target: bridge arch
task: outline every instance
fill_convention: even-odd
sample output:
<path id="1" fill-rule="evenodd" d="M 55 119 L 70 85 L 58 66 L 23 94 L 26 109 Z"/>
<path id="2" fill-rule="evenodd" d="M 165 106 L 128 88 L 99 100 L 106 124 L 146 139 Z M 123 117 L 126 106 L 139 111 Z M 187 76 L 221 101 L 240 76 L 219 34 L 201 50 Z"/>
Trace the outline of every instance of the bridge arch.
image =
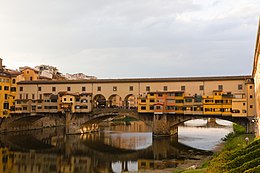
<path id="1" fill-rule="evenodd" d="M 131 108 L 135 108 L 137 105 L 137 97 L 136 97 L 132 94 L 128 94 L 124 99 L 124 107 L 128 108 L 126 109 Z"/>
<path id="2" fill-rule="evenodd" d="M 94 96 L 93 101 L 93 107 L 96 108 L 103 108 L 107 107 L 106 99 L 104 95 L 100 94 L 98 94 Z"/>
<path id="3" fill-rule="evenodd" d="M 116 94 L 111 95 L 108 99 L 108 105 L 106 105 L 110 108 L 123 107 L 123 104 L 122 97 Z"/>

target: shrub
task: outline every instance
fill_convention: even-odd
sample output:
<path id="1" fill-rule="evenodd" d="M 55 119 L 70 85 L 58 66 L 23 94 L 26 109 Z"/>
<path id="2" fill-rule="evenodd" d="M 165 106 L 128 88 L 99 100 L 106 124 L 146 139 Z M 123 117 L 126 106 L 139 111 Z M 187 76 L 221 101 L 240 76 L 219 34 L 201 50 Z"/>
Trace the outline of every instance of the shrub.
<path id="1" fill-rule="evenodd" d="M 232 160 L 238 156 L 244 155 L 253 151 L 258 150 L 256 149 L 260 148 L 260 143 L 257 145 L 253 145 L 249 146 L 244 149 L 238 150 L 233 151 L 231 154 L 228 158 L 230 160 Z"/>
<path id="2" fill-rule="evenodd" d="M 240 156 L 229 162 L 224 166 L 228 169 L 228 170 L 234 168 L 238 167 L 251 160 L 253 160 L 259 157 L 260 153 L 260 149 L 258 149 L 256 150 L 251 152 L 245 155 Z"/>
<path id="3" fill-rule="evenodd" d="M 255 167 L 259 165 L 260 165 L 260 158 L 256 158 L 258 159 L 255 159 L 245 163 L 241 166 L 230 170 L 229 173 L 241 173 L 239 172 L 243 173 L 245 171 Z"/>
<path id="4" fill-rule="evenodd" d="M 247 173 L 255 173 L 260 172 L 260 165 L 258 165 L 258 166 L 250 169 L 244 172 Z"/>

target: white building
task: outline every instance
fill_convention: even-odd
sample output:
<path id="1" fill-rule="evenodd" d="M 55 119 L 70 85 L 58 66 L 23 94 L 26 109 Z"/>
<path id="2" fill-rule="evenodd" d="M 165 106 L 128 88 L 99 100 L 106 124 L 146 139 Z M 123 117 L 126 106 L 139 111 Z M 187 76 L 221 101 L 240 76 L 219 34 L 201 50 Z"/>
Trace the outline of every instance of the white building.
<path id="1" fill-rule="evenodd" d="M 97 79 L 97 77 L 93 76 L 88 76 L 82 73 L 71 74 L 67 73 L 66 72 L 65 78 L 69 80 L 76 80 L 87 79 L 91 80 L 89 79 Z"/>

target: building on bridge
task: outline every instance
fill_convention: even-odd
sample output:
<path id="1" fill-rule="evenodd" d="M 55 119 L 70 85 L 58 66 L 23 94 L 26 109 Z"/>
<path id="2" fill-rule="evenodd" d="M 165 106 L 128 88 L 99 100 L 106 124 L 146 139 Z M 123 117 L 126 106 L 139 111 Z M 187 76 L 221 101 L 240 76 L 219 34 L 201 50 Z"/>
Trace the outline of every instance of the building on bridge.
<path id="1" fill-rule="evenodd" d="M 17 83 L 16 77 L 21 74 L 20 72 L 12 70 L 5 68 L 6 67 L 2 65 L 2 60 L 0 57 L 0 116 L 1 118 L 10 116 L 9 115 L 10 111 L 14 111 L 15 109 L 14 102 L 15 104 L 16 88 L 16 81 Z"/>
<path id="2" fill-rule="evenodd" d="M 148 113 L 191 114 L 220 115 L 226 116 L 243 117 L 251 117 L 255 116 L 254 82 L 251 76 L 224 76 L 220 77 L 207 77 L 173 78 L 169 78 L 117 79 L 72 80 L 54 81 L 22 81 L 18 83 L 18 87 L 15 113 L 21 114 L 54 113 L 62 112 L 62 106 L 70 104 L 72 112 L 85 113 L 91 112 L 93 108 L 113 108 L 117 107 L 124 108 L 138 108 L 138 113 Z"/>
<path id="3" fill-rule="evenodd" d="M 222 90 L 213 90 L 211 95 L 200 95 L 196 94 L 192 96 L 190 95 L 185 95 L 185 91 L 167 91 L 149 92 L 145 95 L 139 96 L 138 107 L 138 112 L 142 113 L 171 114 L 188 114 L 197 115 L 201 114 L 208 115 L 217 115 L 239 117 L 245 117 L 254 115 L 254 110 L 249 110 L 253 108 L 253 86 L 249 86 L 248 94 L 242 92 L 234 93 L 230 92 L 225 92 Z M 251 100 L 252 104 L 248 107 L 247 98 L 247 94 Z M 238 88 L 242 89 L 242 85 L 239 85 Z"/>

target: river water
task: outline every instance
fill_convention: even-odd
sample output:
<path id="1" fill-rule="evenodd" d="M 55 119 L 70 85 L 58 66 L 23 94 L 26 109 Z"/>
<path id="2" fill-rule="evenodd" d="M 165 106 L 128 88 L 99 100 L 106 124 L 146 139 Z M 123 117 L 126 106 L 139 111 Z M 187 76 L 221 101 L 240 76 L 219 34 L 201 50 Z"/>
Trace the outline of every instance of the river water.
<path id="1" fill-rule="evenodd" d="M 220 143 L 223 137 L 232 131 L 232 124 L 218 119 L 216 123 L 209 123 L 205 120 L 189 121 L 178 128 L 178 136 L 163 138 L 152 136 L 151 129 L 141 122 L 134 121 L 126 123 L 122 122 L 103 122 L 101 131 L 96 133 L 80 135 L 64 135 L 64 128 L 54 128 L 38 130 L 28 132 L 10 133 L 7 135 L 0 135 L 0 173 L 90 173 L 131 172 L 148 172 L 152 170 L 163 170 L 169 168 L 178 168 L 185 162 L 199 159 L 203 156 L 211 155 L 215 146 Z"/>

